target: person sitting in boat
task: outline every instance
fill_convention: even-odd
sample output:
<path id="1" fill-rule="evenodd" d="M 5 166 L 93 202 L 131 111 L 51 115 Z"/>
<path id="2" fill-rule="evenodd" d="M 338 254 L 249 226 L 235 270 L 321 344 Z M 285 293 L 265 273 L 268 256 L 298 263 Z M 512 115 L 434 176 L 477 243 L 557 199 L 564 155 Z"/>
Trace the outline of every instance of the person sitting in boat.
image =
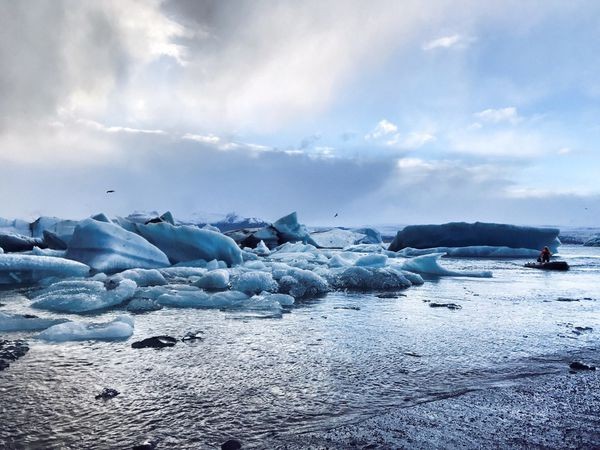
<path id="1" fill-rule="evenodd" d="M 550 251 L 548 247 L 546 246 L 541 252 L 538 258 L 538 262 L 545 263 L 550 261 L 551 252 Z"/>

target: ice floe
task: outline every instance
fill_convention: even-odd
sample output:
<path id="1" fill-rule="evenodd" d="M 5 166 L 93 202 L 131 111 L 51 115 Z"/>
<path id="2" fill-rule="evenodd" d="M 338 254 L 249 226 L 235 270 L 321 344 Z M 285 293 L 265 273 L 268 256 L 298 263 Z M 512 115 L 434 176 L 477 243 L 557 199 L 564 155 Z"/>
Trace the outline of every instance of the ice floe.
<path id="1" fill-rule="evenodd" d="M 43 330 L 54 325 L 62 323 L 67 321 L 67 319 L 63 319 L 41 318 L 34 315 L 24 314 L 15 314 L 0 312 L 0 331 L 34 331 Z"/>
<path id="2" fill-rule="evenodd" d="M 39 339 L 55 342 L 77 341 L 90 340 L 124 340 L 129 338 L 134 332 L 134 322 L 132 317 L 126 315 L 122 315 L 107 323 L 81 322 L 67 322 L 55 325 L 41 332 L 38 336 Z"/>
<path id="3" fill-rule="evenodd" d="M 481 277 L 487 278 L 492 277 L 492 271 L 454 271 L 446 269 L 439 264 L 439 259 L 445 254 L 441 253 L 425 255 L 412 258 L 405 261 L 401 264 L 401 268 L 404 270 L 421 274 L 425 274 L 443 276 L 448 276 Z"/>
<path id="4" fill-rule="evenodd" d="M 117 305 L 134 296 L 137 286 L 134 281 L 126 279 L 119 280 L 109 280 L 105 283 L 94 280 L 68 280 L 55 283 L 43 290 L 40 294 L 33 298 L 32 306 L 36 308 L 62 312 L 80 313 L 104 309 Z"/>
<path id="5" fill-rule="evenodd" d="M 86 265 L 78 262 L 56 257 L 19 254 L 0 254 L 0 284 L 16 284 L 36 282 L 49 277 L 59 277 L 63 278 L 72 277 L 83 277 L 89 274 L 90 268 Z"/>

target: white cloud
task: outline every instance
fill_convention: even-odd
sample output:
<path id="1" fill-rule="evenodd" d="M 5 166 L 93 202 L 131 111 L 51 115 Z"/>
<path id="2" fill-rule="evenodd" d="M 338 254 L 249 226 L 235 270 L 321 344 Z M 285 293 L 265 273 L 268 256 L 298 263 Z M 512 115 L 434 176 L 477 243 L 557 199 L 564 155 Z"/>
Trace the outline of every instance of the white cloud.
<path id="1" fill-rule="evenodd" d="M 570 147 L 562 147 L 556 152 L 560 155 L 564 155 L 569 154 L 573 151 L 572 150 Z"/>
<path id="2" fill-rule="evenodd" d="M 98 122 L 91 120 L 83 119 L 79 119 L 75 122 L 77 123 L 98 131 L 109 133 L 121 133 L 142 134 L 146 134 L 163 135 L 167 134 L 166 131 L 158 129 L 141 129 L 128 127 L 118 126 L 107 126 Z"/>
<path id="3" fill-rule="evenodd" d="M 462 36 L 459 34 L 453 34 L 453 35 L 441 37 L 428 42 L 423 45 L 423 50 L 430 51 L 439 48 L 449 48 L 453 47 L 464 48 L 466 47 L 475 40 L 474 38 Z"/>
<path id="4" fill-rule="evenodd" d="M 483 122 L 492 123 L 496 124 L 506 122 L 511 124 L 515 124 L 522 120 L 517 111 L 516 107 L 504 107 L 506 108 L 492 109 L 487 109 L 474 114 L 476 118 Z"/>
<path id="5" fill-rule="evenodd" d="M 389 135 L 397 132 L 398 130 L 397 126 L 391 122 L 386 119 L 382 119 L 376 126 L 372 131 L 365 136 L 365 139 L 370 140 L 375 140 Z"/>
<path id="6" fill-rule="evenodd" d="M 386 142 L 386 145 L 408 150 L 420 148 L 428 143 L 435 141 L 436 137 L 432 134 L 427 132 L 411 132 L 404 136 L 400 135 L 402 134 L 397 134 L 391 139 Z"/>
<path id="7" fill-rule="evenodd" d="M 188 140 L 206 144 L 218 145 L 221 141 L 221 138 L 217 136 L 211 134 L 207 135 L 202 135 L 188 133 L 182 136 L 182 140 Z"/>

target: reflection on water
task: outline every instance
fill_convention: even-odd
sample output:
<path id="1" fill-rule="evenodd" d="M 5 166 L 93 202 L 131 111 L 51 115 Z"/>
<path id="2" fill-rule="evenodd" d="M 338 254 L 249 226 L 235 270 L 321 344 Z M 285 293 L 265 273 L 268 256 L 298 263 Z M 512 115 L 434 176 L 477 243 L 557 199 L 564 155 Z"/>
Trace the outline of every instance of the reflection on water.
<path id="1" fill-rule="evenodd" d="M 30 333 L 6 333 L 3 337 L 27 339 L 31 344 L 30 353 L 0 374 L 0 446 L 124 448 L 151 438 L 160 442 L 161 447 L 210 448 L 233 436 L 250 447 L 294 433 L 330 427 L 396 407 L 492 385 L 518 382 L 519 377 L 566 370 L 569 360 L 579 358 L 598 364 L 592 349 L 600 342 L 600 295 L 597 290 L 600 262 L 598 249 L 564 248 L 562 252 L 574 269 L 565 273 L 551 273 L 522 268 L 523 260 L 443 260 L 443 264 L 451 270 L 493 270 L 493 279 L 445 278 L 428 280 L 423 286 L 410 288 L 400 298 L 379 298 L 374 295 L 335 293 L 321 299 L 301 302 L 280 318 L 267 318 L 236 312 L 167 309 L 137 316 L 135 333 L 131 341 L 106 343 L 95 342 L 52 344 L 35 341 Z M 179 337 L 197 330 L 204 331 L 203 340 L 179 342 L 174 348 L 133 350 L 130 342 L 161 333 Z M 6 311 L 30 312 L 24 291 L 2 291 L 0 298 Z M 108 401 L 93 399 L 105 386 L 117 389 L 122 394 Z M 458 303 L 462 310 L 429 307 L 429 302 Z M 106 321 L 121 312 L 113 311 L 93 317 L 95 321 Z M 576 327 L 592 327 L 592 331 L 574 333 Z M 559 296 L 579 300 L 570 302 L 555 301 Z"/>

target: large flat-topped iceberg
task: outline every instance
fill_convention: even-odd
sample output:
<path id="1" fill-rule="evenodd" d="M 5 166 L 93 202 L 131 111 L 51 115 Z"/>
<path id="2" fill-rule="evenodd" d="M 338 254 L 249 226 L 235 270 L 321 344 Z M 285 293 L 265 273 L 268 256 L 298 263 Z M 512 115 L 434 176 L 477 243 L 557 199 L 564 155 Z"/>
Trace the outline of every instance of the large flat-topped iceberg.
<path id="1" fill-rule="evenodd" d="M 231 266 L 243 263 L 241 251 L 233 239 L 220 233 L 192 226 L 174 226 L 166 222 L 137 225 L 137 229 L 142 236 L 162 250 L 174 264 L 181 262 L 202 259 L 209 261 L 214 259 L 222 261 Z"/>
<path id="2" fill-rule="evenodd" d="M 84 264 L 66 259 L 57 257 L 17 254 L 0 254 L 0 284 L 16 284 L 36 282 L 48 277 L 84 277 L 89 275 L 90 268 Z"/>
<path id="3" fill-rule="evenodd" d="M 86 219 L 77 226 L 67 249 L 66 258 L 85 263 L 97 271 L 106 272 L 117 272 L 133 268 L 158 268 L 170 265 L 168 258 L 164 253 L 141 236 L 125 230 L 119 226 L 111 223 L 102 222 L 92 219 Z"/>
<path id="4" fill-rule="evenodd" d="M 398 232 L 395 238 L 389 247 L 389 251 L 398 251 L 406 247 L 421 249 L 425 248 L 442 247 L 489 246 L 534 249 L 540 249 L 547 245 L 554 253 L 560 244 L 558 238 L 559 230 L 554 228 L 543 228 L 502 224 L 475 222 L 476 223 L 454 222 L 440 225 L 416 225 L 408 226 Z"/>

